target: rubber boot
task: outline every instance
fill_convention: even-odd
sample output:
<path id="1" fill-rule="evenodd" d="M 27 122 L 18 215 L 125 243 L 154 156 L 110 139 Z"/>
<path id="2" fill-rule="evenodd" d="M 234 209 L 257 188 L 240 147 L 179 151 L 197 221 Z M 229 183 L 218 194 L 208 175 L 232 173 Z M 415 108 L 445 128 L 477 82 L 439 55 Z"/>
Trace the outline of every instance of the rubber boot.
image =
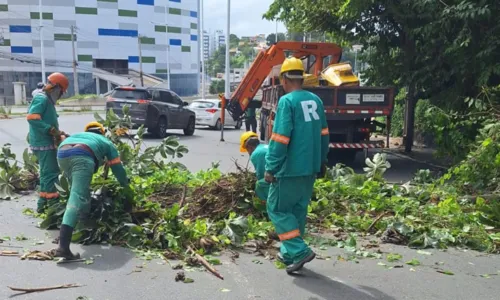
<path id="1" fill-rule="evenodd" d="M 289 274 L 298 271 L 303 268 L 303 266 L 307 263 L 311 261 L 315 258 L 316 254 L 312 251 L 300 261 L 287 266 L 286 271 Z"/>
<path id="2" fill-rule="evenodd" d="M 286 265 L 287 266 L 293 264 L 293 262 L 285 260 L 285 259 L 281 253 L 278 253 L 276 256 L 276 260 Z"/>
<path id="3" fill-rule="evenodd" d="M 77 253 L 73 254 L 70 249 L 70 245 L 72 237 L 73 229 L 72 227 L 63 224 L 60 229 L 60 233 L 59 246 L 54 252 L 54 257 L 60 257 L 64 258 L 68 260 L 72 260 L 79 259 L 80 257 L 79 253 Z"/>

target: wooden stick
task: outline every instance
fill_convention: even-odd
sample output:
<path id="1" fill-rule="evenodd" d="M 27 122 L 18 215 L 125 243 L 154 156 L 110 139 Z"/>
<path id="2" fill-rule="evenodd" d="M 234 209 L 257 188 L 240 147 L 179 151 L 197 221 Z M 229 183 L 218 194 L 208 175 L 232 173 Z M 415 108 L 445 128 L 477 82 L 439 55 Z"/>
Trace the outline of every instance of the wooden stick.
<path id="1" fill-rule="evenodd" d="M 65 289 L 70 288 L 81 287 L 81 285 L 75 284 L 64 284 L 66 285 L 61 285 L 48 287 L 34 288 L 21 288 L 11 287 L 9 286 L 8 288 L 14 291 L 23 292 L 27 293 L 40 292 L 58 289 Z"/>
<path id="2" fill-rule="evenodd" d="M 0 256 L 19 256 L 19 252 L 17 251 L 11 251 L 3 250 L 5 251 L 0 251 Z"/>
<path id="3" fill-rule="evenodd" d="M 188 250 L 194 255 L 203 266 L 215 276 L 221 279 L 222 280 L 224 280 L 224 277 L 209 263 L 200 255 L 195 252 L 192 248 L 188 246 Z"/>
<path id="4" fill-rule="evenodd" d="M 389 213 L 386 210 L 385 212 L 381 213 L 371 224 L 366 231 L 366 232 L 370 232 L 378 222 L 379 221 L 386 215 Z"/>
<path id="5" fill-rule="evenodd" d="M 181 198 L 179 205 L 180 208 L 182 208 L 186 197 L 187 187 L 185 184 L 183 187 L 183 190 Z"/>

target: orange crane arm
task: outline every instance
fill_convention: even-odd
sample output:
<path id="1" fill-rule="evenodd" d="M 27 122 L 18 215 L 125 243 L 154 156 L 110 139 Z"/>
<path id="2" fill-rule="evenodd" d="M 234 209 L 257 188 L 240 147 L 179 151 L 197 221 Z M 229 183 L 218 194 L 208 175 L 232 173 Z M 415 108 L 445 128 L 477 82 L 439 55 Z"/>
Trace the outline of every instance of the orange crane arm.
<path id="1" fill-rule="evenodd" d="M 315 75 L 319 75 L 323 67 L 323 58 L 332 55 L 331 62 L 336 63 L 340 61 L 342 50 L 338 45 L 331 43 L 317 43 L 303 42 L 283 41 L 275 44 L 266 50 L 260 51 L 247 73 L 236 89 L 232 94 L 231 99 L 225 99 L 223 95 L 221 99 L 225 104 L 228 100 L 228 110 L 235 120 L 239 119 L 246 109 L 258 91 L 264 81 L 271 71 L 274 66 L 282 64 L 285 59 L 286 51 L 289 51 L 291 56 L 299 58 L 311 55 L 316 57 L 313 71 Z"/>

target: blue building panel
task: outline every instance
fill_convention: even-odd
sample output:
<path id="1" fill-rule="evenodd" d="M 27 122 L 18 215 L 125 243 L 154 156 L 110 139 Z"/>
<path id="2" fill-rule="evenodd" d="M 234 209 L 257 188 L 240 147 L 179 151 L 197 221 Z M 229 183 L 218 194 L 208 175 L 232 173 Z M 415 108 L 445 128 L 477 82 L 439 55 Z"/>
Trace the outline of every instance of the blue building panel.
<path id="1" fill-rule="evenodd" d="M 191 41 L 197 41 L 198 40 L 198 36 L 196 35 L 191 35 L 190 37 Z"/>
<path id="2" fill-rule="evenodd" d="M 114 36 L 133 37 L 137 37 L 138 35 L 138 31 L 136 30 L 113 29 L 111 29 L 99 28 L 98 31 L 98 35 L 101 36 Z"/>
<path id="3" fill-rule="evenodd" d="M 181 0 L 168 0 L 171 2 L 181 3 Z"/>
<path id="4" fill-rule="evenodd" d="M 182 42 L 181 39 L 170 39 L 169 43 L 171 44 L 169 45 L 176 46 L 182 46 Z"/>
<path id="5" fill-rule="evenodd" d="M 145 5 L 154 6 L 155 2 L 154 4 L 154 0 L 137 0 L 137 4 L 141 5 Z"/>
<path id="6" fill-rule="evenodd" d="M 25 46 L 11 46 L 11 53 L 26 54 L 32 54 L 33 52 L 33 47 Z"/>
<path id="7" fill-rule="evenodd" d="M 196 18 L 198 17 L 198 15 L 196 11 L 190 11 L 190 16 Z"/>
<path id="8" fill-rule="evenodd" d="M 137 56 L 129 56 L 128 58 L 128 62 L 131 63 L 139 63 L 139 57 Z"/>
<path id="9" fill-rule="evenodd" d="M 12 33 L 31 33 L 31 26 L 27 25 L 10 25 L 9 30 Z"/>

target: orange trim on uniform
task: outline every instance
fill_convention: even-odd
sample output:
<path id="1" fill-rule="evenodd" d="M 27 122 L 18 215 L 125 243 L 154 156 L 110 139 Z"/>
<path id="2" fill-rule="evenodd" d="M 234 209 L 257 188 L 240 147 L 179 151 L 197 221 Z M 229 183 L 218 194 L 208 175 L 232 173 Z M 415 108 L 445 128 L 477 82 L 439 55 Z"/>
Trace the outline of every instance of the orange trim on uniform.
<path id="1" fill-rule="evenodd" d="M 121 161 L 120 157 L 118 157 L 116 158 L 111 160 L 107 162 L 108 167 L 109 166 L 117 164 L 120 164 L 121 162 Z"/>
<path id="2" fill-rule="evenodd" d="M 47 194 L 46 192 L 40 192 L 39 195 L 40 198 L 45 198 Z"/>
<path id="3" fill-rule="evenodd" d="M 28 119 L 26 120 L 41 120 L 41 115 L 39 114 L 28 114 L 26 118 Z"/>
<path id="4" fill-rule="evenodd" d="M 45 198 L 48 199 L 52 199 L 59 198 L 59 196 L 60 196 L 58 192 L 53 192 L 55 193 L 45 193 Z"/>
<path id="5" fill-rule="evenodd" d="M 300 233 L 299 229 L 297 229 L 281 234 L 278 235 L 280 240 L 282 241 L 287 240 L 289 240 L 300 236 Z"/>
<path id="6" fill-rule="evenodd" d="M 329 135 L 329 128 L 327 127 L 328 128 L 323 128 L 321 131 L 321 135 Z"/>
<path id="7" fill-rule="evenodd" d="M 278 142 L 285 145 L 288 145 L 290 141 L 290 138 L 283 135 L 277 134 L 278 133 L 273 133 L 271 137 L 271 140 Z"/>

